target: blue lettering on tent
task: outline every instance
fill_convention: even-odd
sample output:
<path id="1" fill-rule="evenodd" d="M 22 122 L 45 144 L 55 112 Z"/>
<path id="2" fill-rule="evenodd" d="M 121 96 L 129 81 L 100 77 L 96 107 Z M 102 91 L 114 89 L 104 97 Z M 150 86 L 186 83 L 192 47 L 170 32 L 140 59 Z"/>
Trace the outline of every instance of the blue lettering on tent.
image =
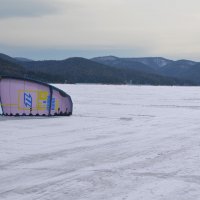
<path id="1" fill-rule="evenodd" d="M 28 108 L 32 108 L 32 97 L 30 93 L 24 93 L 24 105 Z"/>
<path id="2" fill-rule="evenodd" d="M 56 99 L 54 98 L 52 98 L 51 105 L 51 110 L 55 110 L 55 105 Z M 47 101 L 47 110 L 49 110 L 50 104 L 50 96 L 48 96 Z"/>

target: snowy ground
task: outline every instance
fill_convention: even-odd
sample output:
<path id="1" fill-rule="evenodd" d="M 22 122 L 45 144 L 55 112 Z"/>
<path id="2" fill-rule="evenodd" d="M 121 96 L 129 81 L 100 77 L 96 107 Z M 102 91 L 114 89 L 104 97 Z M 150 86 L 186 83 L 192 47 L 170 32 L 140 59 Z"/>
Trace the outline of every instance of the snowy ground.
<path id="1" fill-rule="evenodd" d="M 30 118 L 0 117 L 0 200 L 6 200 L 105 200 L 200 200 L 200 87 L 162 87 L 140 86 L 113 86 L 91 85 L 56 85 L 71 95 L 74 102 L 74 112 L 72 117 Z"/>

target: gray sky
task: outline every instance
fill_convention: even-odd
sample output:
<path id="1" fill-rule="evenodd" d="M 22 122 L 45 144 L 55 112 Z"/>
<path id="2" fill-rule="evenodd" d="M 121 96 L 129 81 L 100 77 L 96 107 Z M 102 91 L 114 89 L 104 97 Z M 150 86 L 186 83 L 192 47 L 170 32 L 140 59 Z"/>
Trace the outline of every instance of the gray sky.
<path id="1" fill-rule="evenodd" d="M 200 61 L 200 0 L 0 0 L 0 52 L 15 56 L 21 56 L 36 59 L 61 59 L 73 56 L 81 56 L 90 58 L 94 56 L 113 55 L 124 57 L 161 56 L 173 59 L 179 59 L 183 58 L 196 60 Z"/>

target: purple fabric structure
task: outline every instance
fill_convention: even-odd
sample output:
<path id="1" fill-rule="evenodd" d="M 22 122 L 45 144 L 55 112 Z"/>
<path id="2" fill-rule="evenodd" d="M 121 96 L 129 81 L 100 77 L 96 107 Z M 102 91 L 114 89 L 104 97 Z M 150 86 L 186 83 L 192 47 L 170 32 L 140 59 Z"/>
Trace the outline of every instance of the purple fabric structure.
<path id="1" fill-rule="evenodd" d="M 8 77 L 0 77 L 0 101 L 3 115 L 13 116 L 23 116 L 25 115 L 32 116 L 30 115 L 37 116 L 65 115 L 68 116 L 72 114 L 73 104 L 70 96 L 61 90 L 53 86 L 40 82 L 33 80 L 20 78 Z"/>

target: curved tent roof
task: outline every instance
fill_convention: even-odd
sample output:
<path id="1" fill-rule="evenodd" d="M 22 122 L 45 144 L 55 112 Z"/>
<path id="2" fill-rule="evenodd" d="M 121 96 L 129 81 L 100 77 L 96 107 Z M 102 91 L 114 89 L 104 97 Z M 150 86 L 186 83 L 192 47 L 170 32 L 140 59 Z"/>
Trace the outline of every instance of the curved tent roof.
<path id="1" fill-rule="evenodd" d="M 72 114 L 73 104 L 70 96 L 63 91 L 49 84 L 34 80 L 20 77 L 0 76 L 0 101 L 3 115 L 13 116 L 44 116 L 59 115 L 63 115 L 68 116 Z"/>

